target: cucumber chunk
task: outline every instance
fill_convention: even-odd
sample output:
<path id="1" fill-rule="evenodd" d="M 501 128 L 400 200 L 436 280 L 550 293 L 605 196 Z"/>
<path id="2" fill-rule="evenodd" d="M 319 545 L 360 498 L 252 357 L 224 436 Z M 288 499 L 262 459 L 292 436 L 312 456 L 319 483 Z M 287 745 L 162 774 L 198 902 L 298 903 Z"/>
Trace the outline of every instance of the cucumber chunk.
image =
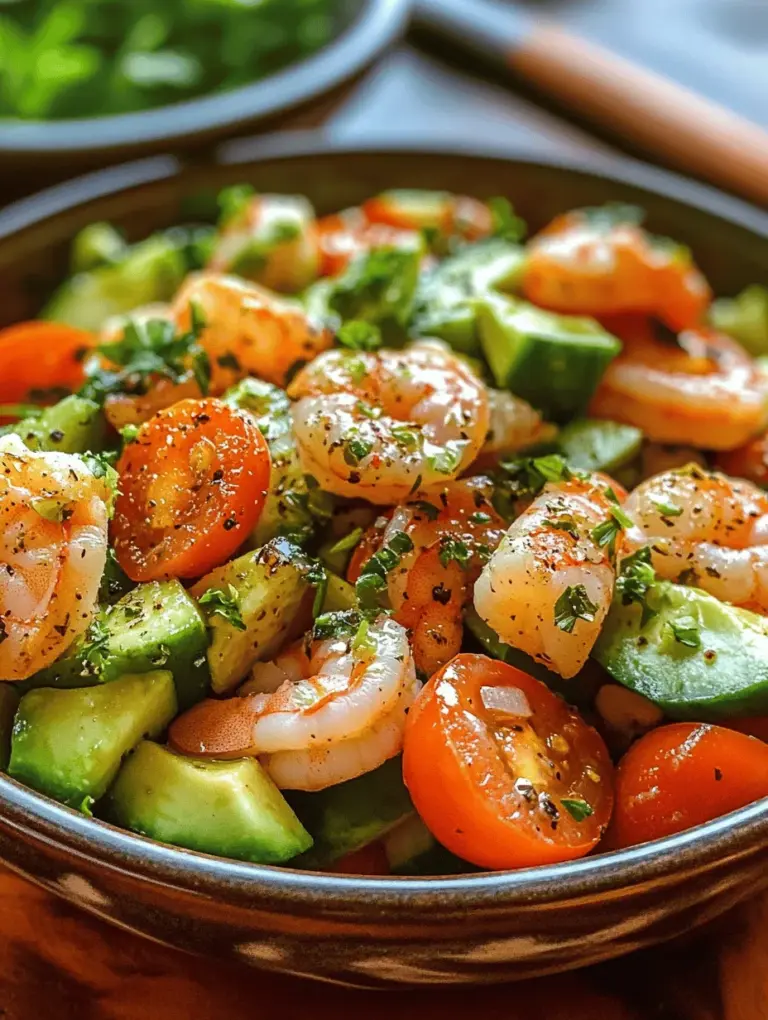
<path id="1" fill-rule="evenodd" d="M 657 613 L 642 626 L 642 609 L 638 604 L 624 605 L 616 600 L 607 617 L 592 654 L 616 681 L 654 702 L 671 718 L 710 721 L 768 713 L 768 618 L 724 603 L 703 591 L 669 582 L 657 582 L 648 592 L 647 603 Z"/>
<path id="2" fill-rule="evenodd" d="M 560 431 L 557 438 L 559 450 L 573 469 L 592 472 L 597 471 L 611 472 L 625 466 L 639 454 L 643 439 L 643 431 L 633 426 L 606 420 L 578 419 L 567 424 Z"/>
<path id="3" fill-rule="evenodd" d="M 129 312 L 135 308 L 150 303 L 168 301 L 179 287 L 188 269 L 184 251 L 166 235 L 158 234 L 126 250 L 125 257 L 114 263 L 106 263 L 76 274 L 58 288 L 42 312 L 43 318 L 94 331 L 98 331 L 108 318 Z"/>
<path id="4" fill-rule="evenodd" d="M 102 451 L 105 447 L 107 432 L 106 422 L 99 406 L 91 400 L 72 395 L 45 409 L 38 417 L 25 419 L 0 430 L 0 434 L 14 434 L 20 437 L 30 450 L 55 451 L 71 454 Z"/>
<path id="5" fill-rule="evenodd" d="M 420 280 L 415 298 L 411 329 L 413 335 L 437 337 L 444 340 L 457 350 L 472 355 L 480 353 L 477 301 L 493 290 L 513 291 L 520 280 L 525 260 L 525 252 L 523 247 L 498 238 L 494 238 L 465 247 L 456 254 L 446 259 Z"/>
<path id="6" fill-rule="evenodd" d="M 91 803 L 102 797 L 117 773 L 123 758 L 145 735 L 159 735 L 174 717 L 178 708 L 172 674 L 162 671 L 136 676 L 127 676 L 103 687 L 68 690 L 42 689 L 29 692 L 21 700 L 14 724 L 9 773 L 15 779 L 70 806 L 88 811 Z"/>
<path id="7" fill-rule="evenodd" d="M 235 602 L 242 626 L 238 625 L 217 612 L 208 613 L 210 644 L 207 654 L 213 691 L 220 694 L 229 691 L 245 678 L 256 661 L 270 659 L 283 644 L 310 587 L 307 578 L 308 562 L 301 548 L 286 539 L 275 539 L 261 549 L 248 553 L 212 571 L 198 582 L 190 591 L 199 600 L 208 592 L 224 592 Z"/>
<path id="8" fill-rule="evenodd" d="M 548 418 L 562 423 L 583 412 L 609 363 L 621 350 L 620 341 L 606 331 L 594 319 L 550 313 L 523 301 L 499 295 L 493 295 L 482 300 L 478 306 L 481 344 L 497 385 L 527 400 Z"/>
<path id="9" fill-rule="evenodd" d="M 6 771 L 10 757 L 11 741 L 14 719 L 19 703 L 19 695 L 10 683 L 0 683 L 0 771 Z"/>
<path id="10" fill-rule="evenodd" d="M 100 813 L 114 823 L 159 841 L 210 854 L 258 863 L 284 863 L 309 848 L 312 840 L 276 786 L 255 759 L 228 761 L 204 761 L 179 755 L 150 741 L 143 741 L 123 765 Z"/>
<path id="11" fill-rule="evenodd" d="M 311 531 L 313 524 L 309 491 L 292 428 L 291 402 L 283 389 L 261 380 L 246 378 L 229 390 L 222 399 L 228 404 L 251 413 L 267 441 L 271 456 L 271 470 L 269 492 L 264 508 L 252 536 L 253 546 L 261 546 L 280 533 Z"/>
<path id="12" fill-rule="evenodd" d="M 295 862 L 297 867 L 322 868 L 336 860 L 375 841 L 412 814 L 414 809 L 402 778 L 402 761 L 399 756 L 389 760 L 375 770 L 341 784 L 313 793 L 292 791 L 287 795 L 289 802 L 314 839 L 313 849 Z"/>
<path id="13" fill-rule="evenodd" d="M 384 837 L 383 841 L 385 853 L 392 873 L 396 875 L 427 876 L 434 876 L 475 872 L 479 869 L 453 854 L 438 842 L 416 814 L 405 820 Z"/>
<path id="14" fill-rule="evenodd" d="M 76 643 L 66 656 L 22 683 L 23 688 L 55 687 L 70 688 L 112 683 L 126 673 L 138 674 L 164 668 L 172 671 L 177 688 L 179 705 L 184 710 L 202 699 L 208 691 L 209 675 L 206 660 L 208 641 L 205 623 L 195 602 L 176 578 L 162 582 L 151 582 L 139 585 L 103 612 L 95 628 L 92 624 L 85 639 Z"/>

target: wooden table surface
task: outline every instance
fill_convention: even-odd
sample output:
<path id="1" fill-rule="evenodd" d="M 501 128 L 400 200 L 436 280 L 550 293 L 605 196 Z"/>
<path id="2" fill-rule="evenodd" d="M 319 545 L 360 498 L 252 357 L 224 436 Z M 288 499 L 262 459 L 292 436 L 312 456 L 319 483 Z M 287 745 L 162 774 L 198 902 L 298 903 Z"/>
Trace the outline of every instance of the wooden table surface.
<path id="1" fill-rule="evenodd" d="M 454 988 L 387 996 L 308 984 L 187 956 L 114 929 L 0 869 L 0 1019 L 5 1020 L 211 1020 L 279 1016 L 280 1020 L 336 1020 L 340 1016 L 364 1015 L 369 1020 L 388 1020 L 395 1010 L 399 1020 L 427 1020 L 475 1015 L 494 1020 L 768 1020 L 768 899 L 756 900 L 690 940 L 579 972 L 512 986 L 461 991 Z M 342 138 L 385 137 L 500 142 L 534 151 L 558 149 L 574 155 L 607 146 L 528 100 L 457 69 L 436 56 L 404 44 L 371 72 L 327 122 L 328 130 Z"/>

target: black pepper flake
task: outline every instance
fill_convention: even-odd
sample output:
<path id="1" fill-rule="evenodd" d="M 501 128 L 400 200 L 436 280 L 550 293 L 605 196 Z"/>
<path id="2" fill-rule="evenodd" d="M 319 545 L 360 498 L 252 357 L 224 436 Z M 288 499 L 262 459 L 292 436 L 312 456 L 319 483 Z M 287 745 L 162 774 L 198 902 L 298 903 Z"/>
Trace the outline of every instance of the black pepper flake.
<path id="1" fill-rule="evenodd" d="M 447 605 L 451 598 L 451 590 L 446 588 L 442 582 L 434 587 L 433 586 L 432 593 L 433 600 L 442 605 Z"/>
<path id="2" fill-rule="evenodd" d="M 237 520 L 233 517 L 229 517 L 224 521 L 223 526 L 225 531 L 229 531 L 237 526 Z"/>
<path id="3" fill-rule="evenodd" d="M 723 777 L 723 774 L 720 768 L 714 767 L 714 777 L 717 782 L 721 781 Z"/>
<path id="4" fill-rule="evenodd" d="M 61 442 L 64 438 L 64 432 L 59 429 L 56 429 L 50 432 L 49 437 L 52 442 L 57 443 Z"/>

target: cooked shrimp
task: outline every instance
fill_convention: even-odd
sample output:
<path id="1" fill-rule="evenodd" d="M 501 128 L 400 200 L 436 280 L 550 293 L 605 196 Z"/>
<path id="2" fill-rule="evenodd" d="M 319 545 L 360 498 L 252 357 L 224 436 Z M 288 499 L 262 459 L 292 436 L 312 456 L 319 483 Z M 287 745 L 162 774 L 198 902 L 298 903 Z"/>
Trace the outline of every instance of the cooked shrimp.
<path id="1" fill-rule="evenodd" d="M 693 263 L 687 250 L 664 239 L 654 238 L 633 222 L 617 222 L 607 210 L 574 211 L 558 217 L 530 242 L 522 285 L 523 294 L 534 303 L 559 312 L 600 316 L 637 312 L 660 317 L 670 328 L 681 330 L 700 324 L 712 298 L 706 281 Z"/>
<path id="2" fill-rule="evenodd" d="M 565 678 L 575 675 L 585 663 L 610 605 L 616 575 L 607 547 L 598 543 L 593 532 L 597 526 L 611 520 L 612 504 L 600 479 L 586 481 L 576 479 L 547 485 L 542 492 L 511 526 L 509 531 L 484 568 L 474 588 L 474 608 L 504 642 L 522 650 Z"/>
<path id="3" fill-rule="evenodd" d="M 172 314 L 179 328 L 188 329 L 191 323 L 190 302 L 196 303 L 207 323 L 199 339 L 211 361 L 211 392 L 218 395 L 245 375 L 252 375 L 281 386 L 286 383 L 290 370 L 300 363 L 310 361 L 319 353 L 332 345 L 333 337 L 328 329 L 313 324 L 301 308 L 256 285 L 235 277 L 210 273 L 189 276 L 172 303 Z"/>
<path id="4" fill-rule="evenodd" d="M 475 459 L 488 431 L 490 418 L 487 388 L 459 358 L 435 346 L 415 346 L 402 351 L 383 350 L 375 354 L 337 350 L 325 353 L 306 366 L 289 387 L 289 395 L 297 400 L 293 410 L 294 430 L 305 471 L 315 477 L 322 488 L 341 496 L 365 499 L 372 503 L 393 505 L 405 501 L 415 491 L 453 479 Z"/>
<path id="5" fill-rule="evenodd" d="M 768 432 L 763 432 L 743 445 L 732 450 L 720 453 L 716 459 L 717 467 L 727 474 L 732 476 L 746 479 L 764 488 L 768 488 Z"/>
<path id="6" fill-rule="evenodd" d="M 93 617 L 107 552 L 108 496 L 104 482 L 95 478 L 80 458 L 66 454 L 30 452 L 18 437 L 10 435 L 0 439 L 0 680 L 23 680 L 56 660 L 87 627 Z"/>
<path id="7" fill-rule="evenodd" d="M 336 639 L 313 643 L 309 649 L 295 648 L 272 664 L 257 665 L 257 682 L 262 692 L 222 701 L 207 700 L 180 717 L 170 728 L 171 745 L 184 753 L 214 757 L 258 756 L 277 785 L 284 789 L 317 790 L 343 782 L 376 768 L 401 750 L 407 712 L 419 690 L 405 628 L 383 615 L 369 626 L 364 642 Z"/>
<path id="8" fill-rule="evenodd" d="M 257 195 L 244 204 L 239 213 L 224 225 L 208 266 L 209 270 L 216 273 L 235 273 L 272 290 L 287 293 L 295 293 L 302 290 L 312 282 L 318 274 L 319 260 L 318 240 L 312 206 L 305 198 L 299 196 Z"/>
<path id="9" fill-rule="evenodd" d="M 681 470 L 667 472 L 642 483 L 630 495 L 624 508 L 635 524 L 625 534 L 629 549 L 650 545 L 653 565 L 658 575 L 666 579 L 696 585 L 722 600 L 768 612 L 768 495 L 755 485 L 692 465 Z"/>
<path id="10" fill-rule="evenodd" d="M 524 400 L 507 391 L 489 389 L 490 419 L 489 430 L 480 455 L 483 459 L 504 453 L 513 453 L 534 445 L 551 441 L 557 434 L 556 426 L 543 420 L 540 413 Z"/>
<path id="11" fill-rule="evenodd" d="M 319 273 L 323 276 L 337 276 L 345 270 L 353 258 L 378 247 L 395 248 L 420 248 L 423 242 L 417 230 L 400 228 L 381 223 L 371 223 L 359 207 L 355 207 L 320 219 L 316 225 L 320 257 Z"/>
<path id="12" fill-rule="evenodd" d="M 649 321 L 634 317 L 624 317 L 610 322 L 610 327 L 624 342 L 624 351 L 608 366 L 589 410 L 594 416 L 626 422 L 641 428 L 649 439 L 663 443 L 681 444 L 717 450 L 731 449 L 744 443 L 768 423 L 768 387 L 752 359 L 737 342 L 723 334 L 707 329 L 686 330 L 676 338 L 662 336 Z"/>
<path id="13" fill-rule="evenodd" d="M 459 480 L 423 493 L 421 501 L 397 507 L 389 518 L 381 518 L 369 531 L 357 548 L 348 569 L 348 581 L 355 582 L 365 564 L 378 549 L 387 546 L 394 535 L 403 531 L 411 541 L 412 548 L 388 574 L 388 597 L 397 621 L 408 628 L 415 665 L 421 673 L 429 677 L 459 652 L 463 637 L 462 613 L 471 598 L 472 587 L 482 567 L 505 533 L 507 525 L 491 505 L 493 482 L 488 478 L 480 476 Z"/>

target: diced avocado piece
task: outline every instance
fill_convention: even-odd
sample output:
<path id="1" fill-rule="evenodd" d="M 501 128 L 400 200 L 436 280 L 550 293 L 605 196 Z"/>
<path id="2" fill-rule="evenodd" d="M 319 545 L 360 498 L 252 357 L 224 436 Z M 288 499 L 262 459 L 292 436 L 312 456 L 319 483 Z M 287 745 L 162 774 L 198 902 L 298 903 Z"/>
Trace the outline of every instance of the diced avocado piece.
<path id="1" fill-rule="evenodd" d="M 14 719 L 19 703 L 19 696 L 13 685 L 7 683 L 0 683 L 0 770 L 5 771 L 8 765 L 10 755 L 11 739 Z"/>
<path id="2" fill-rule="evenodd" d="M 642 625 L 643 610 L 639 604 L 622 605 L 619 599 L 615 600 L 592 654 L 616 681 L 654 702 L 671 718 L 712 721 L 768 713 L 768 618 L 724 603 L 702 590 L 669 582 L 658 582 L 646 593 L 647 606 L 656 613 Z"/>
<path id="3" fill-rule="evenodd" d="M 402 778 L 402 760 L 399 756 L 389 760 L 375 770 L 341 784 L 316 792 L 289 791 L 287 798 L 314 840 L 314 848 L 295 862 L 297 867 L 320 868 L 378 839 L 413 813 L 414 809 Z"/>
<path id="4" fill-rule="evenodd" d="M 411 325 L 411 334 L 442 338 L 456 350 L 470 354 L 478 354 L 480 350 L 477 301 L 492 290 L 513 291 L 519 282 L 525 260 L 525 252 L 522 247 L 499 238 L 493 238 L 466 247 L 440 263 L 430 272 L 422 277 L 417 288 Z"/>
<path id="5" fill-rule="evenodd" d="M 70 690 L 42 689 L 30 691 L 22 699 L 14 722 L 9 773 L 15 779 L 70 806 L 88 811 L 90 804 L 103 796 L 117 773 L 123 758 L 144 736 L 160 735 L 175 715 L 178 708 L 172 674 L 166 670 L 135 676 L 126 676 L 105 686 Z"/>
<path id="6" fill-rule="evenodd" d="M 754 284 L 746 288 L 734 298 L 721 298 L 713 302 L 710 311 L 710 320 L 712 325 L 733 337 L 753 356 L 762 356 L 768 354 L 768 287 L 758 284 Z"/>
<path id="7" fill-rule="evenodd" d="M 231 406 L 240 408 L 253 415 L 269 446 L 272 463 L 268 498 L 252 536 L 254 546 L 261 546 L 279 534 L 311 531 L 314 523 L 313 503 L 292 430 L 291 403 L 285 391 L 267 382 L 253 378 L 246 378 L 228 391 L 222 399 Z M 330 514 L 332 502 L 328 506 Z"/>
<path id="8" fill-rule="evenodd" d="M 117 262 L 126 255 L 128 247 L 122 235 L 109 222 L 94 222 L 79 231 L 72 243 L 70 262 L 72 272 L 77 273 L 90 270 L 100 265 Z"/>
<path id="9" fill-rule="evenodd" d="M 255 758 L 230 761 L 207 761 L 183 756 L 149 741 L 143 741 L 125 762 L 100 812 L 107 819 L 132 831 L 162 842 L 210 854 L 258 863 L 277 864 L 287 861 L 311 847 L 312 840 L 276 786 Z"/>
<path id="10" fill-rule="evenodd" d="M 24 419 L 2 429 L 2 434 L 14 434 L 19 436 L 30 450 L 57 451 L 73 454 L 102 451 L 105 446 L 107 431 L 106 422 L 100 408 L 95 402 L 72 394 L 44 410 L 36 417 Z"/>
<path id="11" fill-rule="evenodd" d="M 161 233 L 127 249 L 124 258 L 114 263 L 103 264 L 75 275 L 59 287 L 42 312 L 43 318 L 90 330 L 97 331 L 109 317 L 129 312 L 142 305 L 169 300 L 180 285 L 187 271 L 187 264 L 183 250 Z"/>
<path id="12" fill-rule="evenodd" d="M 199 600 L 206 614 L 210 633 L 210 644 L 207 655 L 213 691 L 219 693 L 227 692 L 243 680 L 256 661 L 270 659 L 281 647 L 310 587 L 307 576 L 308 562 L 301 548 L 287 539 L 277 538 L 256 551 L 247 553 L 209 573 L 191 589 L 192 595 Z M 221 613 L 222 602 L 233 607 L 235 612 Z"/>
<path id="13" fill-rule="evenodd" d="M 576 470 L 591 472 L 597 471 L 612 472 L 628 464 L 639 454 L 643 440 L 643 432 L 634 426 L 606 420 L 576 419 L 563 427 L 559 432 L 557 442 L 560 451 L 570 466 Z"/>
<path id="14" fill-rule="evenodd" d="M 196 603 L 175 578 L 167 581 L 142 583 L 106 609 L 88 631 L 85 639 L 78 642 L 66 656 L 22 683 L 22 687 L 81 687 L 111 683 L 127 673 L 138 674 L 164 668 L 172 671 L 177 688 L 179 705 L 184 710 L 206 696 L 209 683 L 206 655 L 208 640 L 205 622 Z"/>
<path id="15" fill-rule="evenodd" d="M 438 842 L 417 815 L 413 815 L 391 830 L 383 839 L 384 850 L 392 873 L 398 875 L 433 876 L 474 872 L 478 869 L 450 852 Z"/>
<path id="16" fill-rule="evenodd" d="M 521 300 L 494 294 L 482 300 L 478 306 L 481 344 L 497 385 L 527 400 L 548 418 L 562 423 L 583 412 L 609 363 L 621 350 L 620 341 L 606 331 L 594 319 L 551 313 Z"/>

